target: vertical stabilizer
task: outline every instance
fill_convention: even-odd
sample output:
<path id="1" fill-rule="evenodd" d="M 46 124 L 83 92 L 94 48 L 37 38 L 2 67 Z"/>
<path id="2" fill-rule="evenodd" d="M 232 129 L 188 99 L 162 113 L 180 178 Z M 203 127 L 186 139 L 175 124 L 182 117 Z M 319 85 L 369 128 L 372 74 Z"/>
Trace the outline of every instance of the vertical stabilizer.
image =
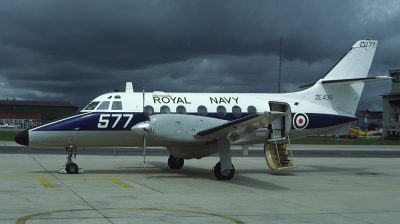
<path id="1" fill-rule="evenodd" d="M 329 70 L 325 76 L 309 89 L 305 91 L 306 95 L 302 101 L 306 101 L 312 103 L 316 103 L 320 107 L 330 108 L 334 110 L 339 114 L 350 116 L 354 116 L 358 105 L 365 82 L 365 78 L 367 77 L 372 61 L 377 45 L 378 41 L 374 40 L 359 40 L 352 47 L 339 61 L 335 66 Z"/>
<path id="2" fill-rule="evenodd" d="M 363 78 L 367 77 L 378 42 L 379 41 L 373 40 L 358 40 L 352 47 L 338 63 L 327 73 L 323 79 L 324 80 L 352 79 L 353 78 Z"/>

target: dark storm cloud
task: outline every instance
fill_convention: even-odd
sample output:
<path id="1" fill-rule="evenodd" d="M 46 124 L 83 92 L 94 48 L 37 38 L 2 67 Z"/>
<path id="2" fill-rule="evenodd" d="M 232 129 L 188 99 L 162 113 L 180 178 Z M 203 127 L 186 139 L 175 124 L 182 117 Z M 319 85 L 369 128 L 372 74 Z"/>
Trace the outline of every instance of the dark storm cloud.
<path id="1" fill-rule="evenodd" d="M 125 81 L 132 81 L 136 89 L 145 86 L 147 90 L 214 92 L 278 92 L 277 79 L 279 64 L 279 39 L 283 37 L 282 91 L 296 91 L 298 86 L 316 81 L 359 39 L 371 38 L 381 41 L 370 73 L 374 75 L 385 75 L 389 69 L 398 67 L 399 37 L 396 24 L 400 23 L 400 16 L 397 12 L 400 6 L 396 1 L 119 1 L 1 1 L 0 9 L 0 93 L 3 97 L 34 100 L 53 100 L 72 101 L 80 107 L 98 95 L 116 88 L 123 89 Z M 369 100 L 361 99 L 360 106 L 379 108 L 381 101 L 379 94 L 389 91 L 390 84 L 374 84 L 383 88 L 366 87 L 369 99 L 373 99 L 375 106 Z"/>

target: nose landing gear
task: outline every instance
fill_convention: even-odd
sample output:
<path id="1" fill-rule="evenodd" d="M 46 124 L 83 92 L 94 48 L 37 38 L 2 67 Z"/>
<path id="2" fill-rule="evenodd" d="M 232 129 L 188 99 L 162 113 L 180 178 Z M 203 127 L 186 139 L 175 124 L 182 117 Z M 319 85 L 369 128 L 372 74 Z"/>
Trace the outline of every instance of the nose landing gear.
<path id="1" fill-rule="evenodd" d="M 64 174 L 62 173 L 75 174 L 80 173 L 84 173 L 83 169 L 78 167 L 78 165 L 72 162 L 68 163 L 66 163 L 59 171 L 59 173 Z"/>
<path id="2" fill-rule="evenodd" d="M 59 172 L 60 174 L 64 174 L 66 173 L 71 174 L 84 173 L 84 171 L 81 167 L 80 169 L 77 164 L 72 161 L 72 153 L 75 149 L 75 153 L 74 158 L 76 158 L 76 148 L 70 145 L 69 147 L 66 147 L 66 151 L 68 155 L 67 158 L 68 159 L 66 164 L 64 164 L 62 168 L 60 168 Z"/>

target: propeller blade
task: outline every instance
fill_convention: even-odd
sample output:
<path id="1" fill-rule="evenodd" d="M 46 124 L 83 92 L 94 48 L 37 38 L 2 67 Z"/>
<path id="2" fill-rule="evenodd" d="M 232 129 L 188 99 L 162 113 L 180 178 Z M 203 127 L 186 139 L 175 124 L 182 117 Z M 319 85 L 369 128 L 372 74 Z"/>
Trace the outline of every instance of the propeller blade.
<path id="1" fill-rule="evenodd" d="M 145 155 L 146 151 L 146 135 L 143 135 L 143 158 L 144 162 L 143 160 L 144 164 L 143 162 L 144 167 L 144 171 L 146 167 L 145 157 L 146 159 Z"/>

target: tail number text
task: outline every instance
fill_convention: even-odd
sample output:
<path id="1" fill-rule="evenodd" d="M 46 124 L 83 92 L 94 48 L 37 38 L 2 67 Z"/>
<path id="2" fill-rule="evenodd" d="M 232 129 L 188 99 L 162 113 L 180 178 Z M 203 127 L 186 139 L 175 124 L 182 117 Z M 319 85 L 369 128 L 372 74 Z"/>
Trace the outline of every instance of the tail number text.
<path id="1" fill-rule="evenodd" d="M 333 96 L 331 95 L 321 95 L 323 94 L 319 95 L 321 94 L 316 94 L 315 96 L 315 100 L 332 100 L 333 98 Z"/>
<path id="2" fill-rule="evenodd" d="M 374 42 L 366 42 L 362 41 L 360 44 L 360 47 L 369 48 L 374 48 L 376 43 Z"/>

